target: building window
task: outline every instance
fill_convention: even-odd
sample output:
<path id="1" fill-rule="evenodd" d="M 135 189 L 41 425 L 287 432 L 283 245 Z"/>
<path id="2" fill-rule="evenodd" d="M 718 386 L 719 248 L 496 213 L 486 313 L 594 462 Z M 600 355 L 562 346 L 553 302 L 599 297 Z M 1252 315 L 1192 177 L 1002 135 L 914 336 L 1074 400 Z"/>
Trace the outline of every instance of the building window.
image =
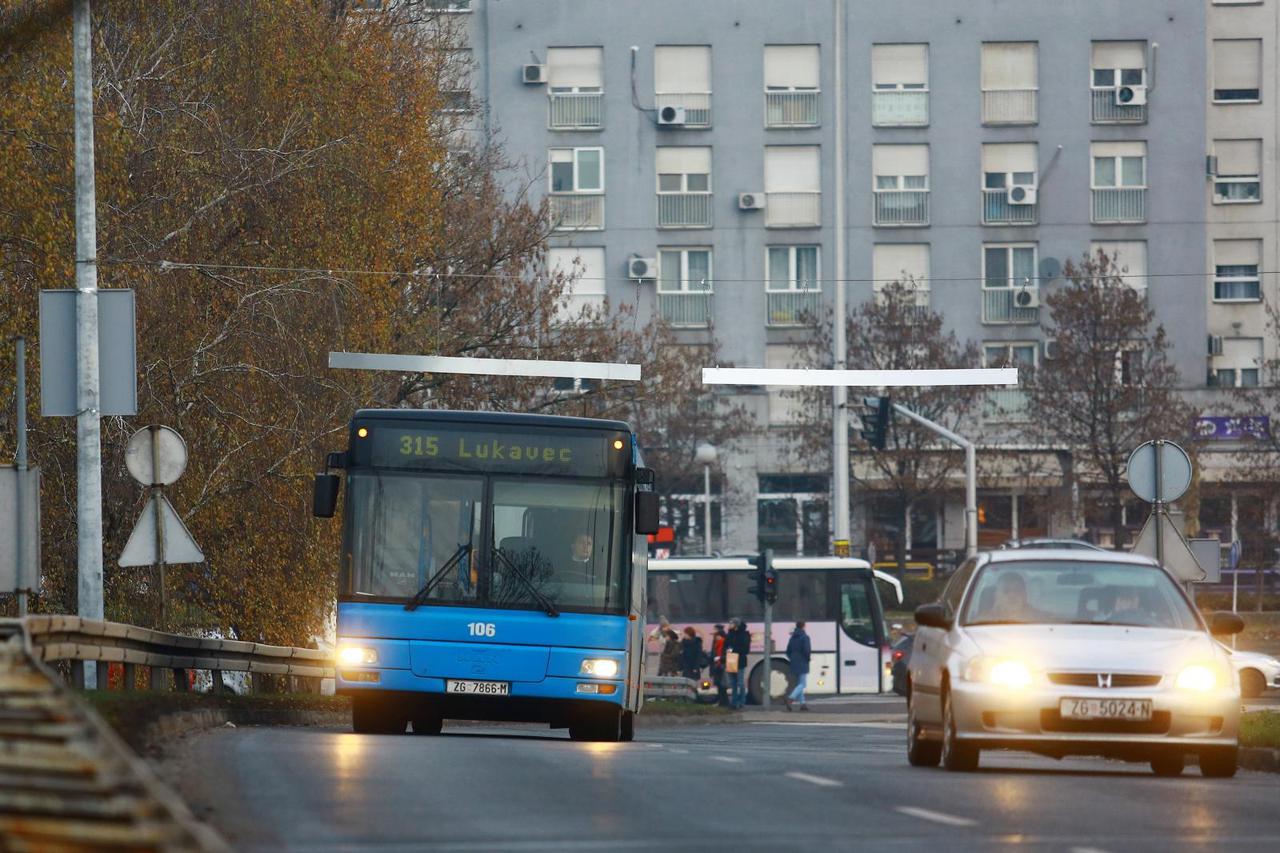
<path id="1" fill-rule="evenodd" d="M 1259 338 L 1223 338 L 1222 343 L 1222 353 L 1214 356 L 1210 367 L 1209 384 L 1220 387 L 1256 387 L 1260 385 L 1263 341 Z"/>
<path id="2" fill-rule="evenodd" d="M 1212 45 L 1213 101 L 1222 104 L 1245 103 L 1258 103 L 1261 99 L 1262 61 L 1262 39 L 1214 39 Z"/>
<path id="3" fill-rule="evenodd" d="M 661 122 L 663 111 L 669 107 L 684 114 L 684 127 L 706 128 L 711 126 L 711 47 L 705 46 L 658 46 L 655 50 L 655 102 Z"/>
<path id="4" fill-rule="evenodd" d="M 1092 222 L 1097 223 L 1137 223 L 1145 221 L 1146 179 L 1146 142 L 1105 142 L 1091 145 L 1092 163 L 1091 173 L 1092 205 Z"/>
<path id="5" fill-rule="evenodd" d="M 802 422 L 805 408 L 804 401 L 796 397 L 797 387 L 768 386 L 768 415 L 770 425 L 788 425 Z M 801 354 L 793 345 L 771 344 L 766 346 L 765 360 L 767 368 L 781 369 L 802 367 Z"/>
<path id="6" fill-rule="evenodd" d="M 1099 253 L 1104 254 L 1111 262 L 1113 270 L 1118 276 L 1121 282 L 1141 294 L 1145 294 L 1148 286 L 1147 267 L 1147 244 L 1143 241 L 1095 241 L 1090 244 L 1090 257 L 1096 259 Z"/>
<path id="7" fill-rule="evenodd" d="M 713 222 L 713 201 L 711 181 L 711 148 L 685 146 L 681 147 L 660 147 L 656 151 L 658 226 L 662 228 L 710 228 Z"/>
<path id="8" fill-rule="evenodd" d="M 1026 323 L 1038 322 L 1039 295 L 1037 265 L 1037 250 L 1035 244 L 984 244 L 983 251 L 982 321 L 989 324 Z"/>
<path id="9" fill-rule="evenodd" d="M 766 285 L 769 326 L 798 326 L 816 322 L 821 306 L 821 292 L 819 262 L 819 247 L 815 245 L 771 246 L 766 249 Z"/>
<path id="10" fill-rule="evenodd" d="M 815 45 L 766 45 L 764 51 L 765 115 L 767 128 L 814 127 L 820 124 L 820 92 L 819 87 L 820 65 L 819 47 Z"/>
<path id="11" fill-rule="evenodd" d="M 1213 245 L 1215 268 L 1213 288 L 1213 298 L 1215 302 L 1257 302 L 1261 300 L 1261 288 L 1259 271 L 1262 249 L 1261 240 L 1216 240 Z"/>
<path id="12" fill-rule="evenodd" d="M 599 47 L 573 47 L 569 48 L 549 48 L 547 56 L 549 112 L 549 128 L 559 130 L 599 129 L 602 125 L 603 87 L 603 50 Z"/>
<path id="13" fill-rule="evenodd" d="M 1217 163 L 1217 173 L 1214 177 L 1214 204 L 1261 203 L 1261 191 L 1262 142 L 1258 139 L 1246 140 L 1214 140 L 1214 153 Z"/>
<path id="14" fill-rule="evenodd" d="M 879 226 L 912 226 L 927 225 L 929 221 L 928 145 L 873 145 L 873 158 L 874 223 Z"/>
<path id="15" fill-rule="evenodd" d="M 473 64 L 472 50 L 467 49 L 448 50 L 440 82 L 440 91 L 444 103 L 443 108 L 446 112 L 467 113 L 472 110 L 471 87 L 471 71 Z"/>
<path id="16" fill-rule="evenodd" d="M 606 293 L 605 252 L 604 247 L 552 247 L 547 250 L 547 266 L 550 273 L 563 275 L 567 281 L 564 293 L 567 299 L 564 305 L 558 307 L 558 319 L 565 322 L 578 319 L 585 310 L 603 308 Z"/>
<path id="17" fill-rule="evenodd" d="M 604 182 L 603 149 L 598 147 L 588 148 L 554 148 L 549 150 L 550 206 L 554 227 L 560 230 L 599 229 L 604 227 Z"/>
<path id="18" fill-rule="evenodd" d="M 871 122 L 875 126 L 923 126 L 929 123 L 928 44 L 881 44 L 872 46 L 873 109 Z"/>
<path id="19" fill-rule="evenodd" d="M 879 300 L 885 288 L 895 283 L 901 285 L 904 290 L 913 293 L 916 315 L 928 312 L 930 296 L 929 265 L 929 244 L 884 243 L 873 246 L 873 290 Z"/>
<path id="20" fill-rule="evenodd" d="M 1033 124 L 1038 121 L 1038 45 L 1032 42 L 983 43 L 981 57 L 982 123 L 990 125 Z"/>
<path id="21" fill-rule="evenodd" d="M 1146 101 L 1147 91 L 1146 58 L 1147 50 L 1145 41 L 1107 41 L 1092 43 L 1091 72 L 1091 120 L 1095 123 L 1140 123 L 1146 121 L 1147 113 Z"/>
<path id="22" fill-rule="evenodd" d="M 658 303 L 662 317 L 673 326 L 694 327 L 704 327 L 709 324 L 711 315 L 711 298 L 713 291 L 712 268 L 712 251 L 708 248 L 673 248 L 659 249 Z"/>
<path id="23" fill-rule="evenodd" d="M 1033 341 L 1012 342 L 994 341 L 986 341 L 983 345 L 983 354 L 984 366 L 990 368 L 1013 367 L 1024 369 L 1034 369 L 1038 364 L 1039 345 Z"/>
<path id="24" fill-rule="evenodd" d="M 982 169 L 983 173 L 982 206 L 984 224 L 1015 225 L 1036 224 L 1038 204 L 1037 169 L 1037 147 L 1035 143 L 1014 143 L 1010 144 L 983 144 L 982 149 Z"/>
<path id="25" fill-rule="evenodd" d="M 815 227 L 821 224 L 820 148 L 816 146 L 765 146 L 764 177 L 766 198 L 765 215 L 765 227 Z"/>

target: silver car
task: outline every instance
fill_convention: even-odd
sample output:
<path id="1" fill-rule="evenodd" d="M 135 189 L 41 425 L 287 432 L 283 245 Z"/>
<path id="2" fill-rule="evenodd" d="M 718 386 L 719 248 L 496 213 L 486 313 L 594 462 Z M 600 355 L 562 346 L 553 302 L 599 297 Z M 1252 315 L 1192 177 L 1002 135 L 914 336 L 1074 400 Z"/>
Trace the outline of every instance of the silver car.
<path id="1" fill-rule="evenodd" d="M 1210 636 L 1236 633 L 1244 627 L 1238 615 L 1215 613 L 1207 625 L 1173 577 L 1148 558 L 1109 552 L 1038 549 L 1001 551 L 976 555 L 955 571 L 939 602 L 916 609 L 917 630 L 909 668 L 908 758 L 912 765 L 943 765 L 949 770 L 975 770 L 982 750 L 1015 749 L 1056 757 L 1085 753 L 1148 763 L 1159 776 L 1181 773 L 1187 754 L 1197 755 L 1203 776 L 1230 777 L 1237 769 L 1240 684 L 1225 649 Z"/>

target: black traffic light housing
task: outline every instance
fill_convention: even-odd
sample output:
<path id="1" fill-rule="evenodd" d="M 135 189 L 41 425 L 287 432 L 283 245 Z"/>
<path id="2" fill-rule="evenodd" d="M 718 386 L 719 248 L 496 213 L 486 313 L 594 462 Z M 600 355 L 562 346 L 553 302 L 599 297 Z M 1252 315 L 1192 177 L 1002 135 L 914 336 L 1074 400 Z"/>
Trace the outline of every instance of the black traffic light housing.
<path id="1" fill-rule="evenodd" d="M 861 436 L 873 450 L 881 450 L 885 448 L 889 425 L 892 415 L 892 402 L 889 396 L 863 397 L 863 407 Z"/>
<path id="2" fill-rule="evenodd" d="M 773 556 L 773 549 L 767 549 L 758 556 L 752 559 L 754 567 L 752 578 L 754 586 L 749 589 L 750 593 L 763 603 L 767 602 L 771 604 L 776 602 L 778 593 L 778 578 L 776 569 L 772 566 Z"/>

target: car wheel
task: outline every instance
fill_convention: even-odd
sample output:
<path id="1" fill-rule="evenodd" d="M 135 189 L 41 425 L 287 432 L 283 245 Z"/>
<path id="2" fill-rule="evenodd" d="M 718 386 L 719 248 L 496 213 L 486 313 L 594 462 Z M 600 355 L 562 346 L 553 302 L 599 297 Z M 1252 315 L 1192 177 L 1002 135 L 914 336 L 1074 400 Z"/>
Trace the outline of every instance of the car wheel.
<path id="1" fill-rule="evenodd" d="M 635 712 L 629 711 L 624 711 L 621 720 L 621 741 L 626 742 L 631 742 L 634 740 Z"/>
<path id="2" fill-rule="evenodd" d="M 1202 776 L 1209 778 L 1230 778 L 1236 774 L 1238 767 L 1238 747 L 1227 747 L 1206 751 L 1200 755 L 1199 763 Z"/>
<path id="3" fill-rule="evenodd" d="M 942 744 L 936 741 L 930 741 L 923 739 L 920 725 L 917 721 L 913 702 L 908 702 L 907 739 L 907 755 L 909 764 L 913 766 L 928 767 L 936 767 L 940 761 Z"/>
<path id="4" fill-rule="evenodd" d="M 1266 687 L 1266 679 L 1259 670 L 1247 669 L 1240 673 L 1241 694 L 1243 698 L 1255 698 L 1262 695 Z"/>
<path id="5" fill-rule="evenodd" d="M 614 707 L 596 710 L 570 723 L 569 728 L 570 738 L 575 741 L 618 742 L 622 736 L 622 714 L 619 708 Z"/>
<path id="6" fill-rule="evenodd" d="M 980 750 L 959 740 L 957 736 L 953 703 L 948 689 L 944 686 L 942 695 L 943 717 L 943 740 L 941 746 L 941 763 L 946 770 L 956 772 L 970 772 L 977 769 L 979 762 Z"/>
<path id="7" fill-rule="evenodd" d="M 355 732 L 371 734 L 400 734 L 405 732 L 408 720 L 395 707 L 379 697 L 353 697 L 352 706 L 352 727 Z"/>
<path id="8" fill-rule="evenodd" d="M 1175 777 L 1180 775 L 1183 771 L 1185 764 L 1184 756 L 1180 753 L 1174 752 L 1162 752 L 1154 754 L 1150 761 L 1150 765 L 1155 775 L 1165 777 Z"/>

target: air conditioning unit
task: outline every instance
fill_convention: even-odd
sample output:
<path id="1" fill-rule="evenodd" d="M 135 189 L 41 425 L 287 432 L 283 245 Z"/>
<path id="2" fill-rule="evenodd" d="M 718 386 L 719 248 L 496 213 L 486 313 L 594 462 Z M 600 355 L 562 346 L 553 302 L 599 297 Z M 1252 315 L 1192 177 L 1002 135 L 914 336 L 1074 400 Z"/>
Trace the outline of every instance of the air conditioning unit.
<path id="1" fill-rule="evenodd" d="M 686 108 L 677 106 L 664 106 L 658 110 L 658 125 L 665 126 L 677 127 L 685 125 L 687 121 Z"/>
<path id="2" fill-rule="evenodd" d="M 1118 106 L 1138 106 L 1147 104 L 1147 86 L 1138 84 L 1130 86 L 1120 86 L 1115 89 L 1115 101 Z"/>
<path id="3" fill-rule="evenodd" d="M 1014 293 L 1014 302 L 1016 307 L 1021 308 L 1038 308 L 1040 304 L 1040 298 L 1038 288 L 1024 288 Z"/>
<path id="4" fill-rule="evenodd" d="M 543 64 L 524 64 L 522 71 L 522 80 L 525 84 L 536 85 L 546 84 L 547 80 L 547 66 Z"/>
<path id="5" fill-rule="evenodd" d="M 1046 360 L 1054 360 L 1058 358 L 1059 352 L 1058 343 L 1056 339 L 1046 339 L 1043 343 L 1043 358 Z"/>
<path id="6" fill-rule="evenodd" d="M 1036 204 L 1037 200 L 1037 188 L 1033 185 L 1013 185 L 1008 190 L 1008 201 L 1009 205 L 1027 206 Z"/>
<path id="7" fill-rule="evenodd" d="M 657 261 L 655 258 L 633 257 L 628 262 L 628 277 L 632 279 L 642 280 L 647 279 L 655 279 L 657 276 Z"/>
<path id="8" fill-rule="evenodd" d="M 1221 356 L 1223 353 L 1223 336 L 1210 335 L 1208 338 L 1208 354 L 1211 356 Z"/>
<path id="9" fill-rule="evenodd" d="M 738 194 L 738 205 L 741 210 L 760 210 L 765 208 L 765 196 L 763 192 L 744 192 Z"/>

